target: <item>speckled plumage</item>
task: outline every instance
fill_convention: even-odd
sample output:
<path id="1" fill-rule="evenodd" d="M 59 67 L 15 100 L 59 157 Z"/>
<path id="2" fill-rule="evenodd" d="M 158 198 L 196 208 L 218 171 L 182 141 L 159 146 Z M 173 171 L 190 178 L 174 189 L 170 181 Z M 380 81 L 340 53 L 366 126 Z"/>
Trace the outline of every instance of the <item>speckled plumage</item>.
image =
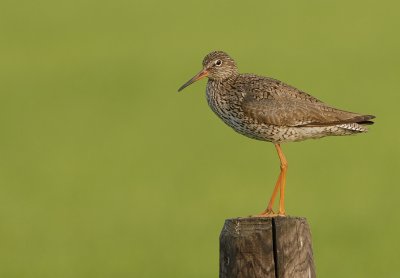
<path id="1" fill-rule="evenodd" d="M 325 136 L 342 135 L 348 135 L 365 132 L 367 128 L 360 123 L 369 123 L 373 116 L 354 113 L 333 108 L 306 93 L 275 79 L 251 74 L 239 74 L 234 60 L 221 50 L 209 53 L 204 59 L 203 66 L 207 67 L 213 64 L 215 60 L 222 60 L 221 68 L 226 65 L 226 70 L 221 71 L 226 75 L 213 77 L 209 75 L 206 92 L 207 100 L 210 107 L 225 123 L 236 131 L 250 138 L 278 143 L 297 141 L 313 138 L 320 138 Z"/>

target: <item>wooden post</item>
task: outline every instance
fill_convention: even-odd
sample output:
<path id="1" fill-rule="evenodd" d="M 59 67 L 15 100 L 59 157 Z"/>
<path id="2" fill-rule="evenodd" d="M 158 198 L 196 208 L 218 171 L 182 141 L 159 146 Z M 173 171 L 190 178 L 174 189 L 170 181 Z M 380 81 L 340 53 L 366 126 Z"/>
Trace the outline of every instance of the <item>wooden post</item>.
<path id="1" fill-rule="evenodd" d="M 239 218 L 226 220 L 220 236 L 220 278 L 269 278 L 316 278 L 314 266 L 310 230 L 308 224 L 305 218 L 297 217 L 282 217 L 266 218 L 253 217 L 249 218 Z"/>

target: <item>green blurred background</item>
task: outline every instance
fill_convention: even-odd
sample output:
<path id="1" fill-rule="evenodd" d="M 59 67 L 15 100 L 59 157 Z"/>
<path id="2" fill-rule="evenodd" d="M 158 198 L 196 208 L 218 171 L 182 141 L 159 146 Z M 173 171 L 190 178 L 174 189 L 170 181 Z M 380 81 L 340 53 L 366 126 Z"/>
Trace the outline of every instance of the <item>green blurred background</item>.
<path id="1" fill-rule="evenodd" d="M 264 209 L 279 171 L 279 161 L 272 144 L 250 140 L 235 133 L 212 113 L 205 102 L 205 81 L 200 81 L 178 94 L 176 89 L 200 70 L 204 55 L 213 50 L 225 50 L 237 60 L 240 70 L 274 77 L 304 90 L 334 106 L 358 112 L 377 115 L 377 124 L 365 135 L 307 141 L 282 146 L 290 164 L 287 189 L 287 210 L 290 215 L 307 216 L 312 230 L 316 266 L 318 277 L 399 277 L 397 269 L 400 227 L 398 202 L 400 190 L 396 175 L 399 168 L 399 51 L 400 47 L 398 1 L 257 1 L 234 3 L 230 1 L 77 1 L 18 1 L 2 0 L 0 6 L 0 277 L 218 277 L 218 238 L 224 219 L 258 213 Z"/>

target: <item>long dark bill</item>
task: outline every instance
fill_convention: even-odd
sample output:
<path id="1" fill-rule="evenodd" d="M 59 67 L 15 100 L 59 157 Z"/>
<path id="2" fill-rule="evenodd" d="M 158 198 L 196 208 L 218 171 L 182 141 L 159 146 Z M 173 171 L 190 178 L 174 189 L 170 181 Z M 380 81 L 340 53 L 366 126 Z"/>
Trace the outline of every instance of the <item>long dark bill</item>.
<path id="1" fill-rule="evenodd" d="M 197 81 L 207 76 L 208 76 L 208 74 L 207 70 L 204 69 L 201 71 L 196 75 L 184 84 L 178 89 L 178 93 L 179 92 L 188 86 Z"/>

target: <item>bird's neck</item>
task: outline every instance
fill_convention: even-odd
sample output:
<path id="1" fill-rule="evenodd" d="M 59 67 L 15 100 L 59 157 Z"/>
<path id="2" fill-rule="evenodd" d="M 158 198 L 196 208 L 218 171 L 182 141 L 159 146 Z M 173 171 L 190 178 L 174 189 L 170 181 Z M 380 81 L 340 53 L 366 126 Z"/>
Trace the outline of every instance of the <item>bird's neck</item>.
<path id="1" fill-rule="evenodd" d="M 206 92 L 209 99 L 217 100 L 218 99 L 225 99 L 229 94 L 232 90 L 233 87 L 235 87 L 235 83 L 237 78 L 237 76 L 231 76 L 231 77 L 223 79 L 208 79 L 207 87 Z"/>
<path id="2" fill-rule="evenodd" d="M 217 79 L 209 78 L 208 81 L 209 85 L 217 87 L 222 86 L 229 86 L 233 84 L 239 75 L 240 74 L 233 74 L 235 75 L 230 75 L 229 77 L 221 79 Z"/>

